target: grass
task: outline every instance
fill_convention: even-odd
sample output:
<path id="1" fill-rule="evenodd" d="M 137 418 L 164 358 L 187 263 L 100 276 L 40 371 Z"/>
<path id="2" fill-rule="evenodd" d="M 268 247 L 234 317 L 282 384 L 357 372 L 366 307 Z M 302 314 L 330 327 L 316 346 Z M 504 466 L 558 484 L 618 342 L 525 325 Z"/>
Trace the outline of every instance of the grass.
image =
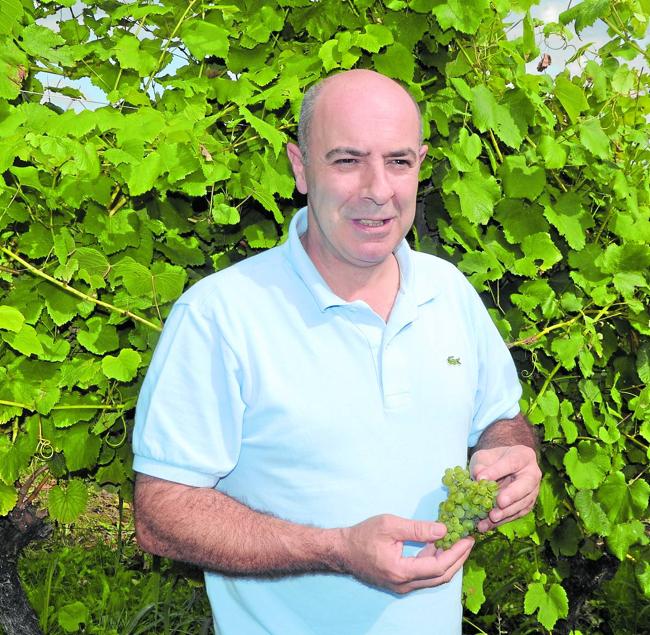
<path id="1" fill-rule="evenodd" d="M 52 538 L 46 542 L 32 545 L 22 554 L 19 566 L 21 578 L 31 603 L 38 615 L 42 630 L 48 635 L 66 635 L 71 633 L 115 635 L 214 635 L 209 604 L 205 592 L 201 572 L 190 567 L 145 554 L 136 546 L 130 509 L 127 505 L 121 506 L 116 496 L 103 490 L 93 494 L 89 508 L 79 523 L 68 527 L 57 527 Z"/>

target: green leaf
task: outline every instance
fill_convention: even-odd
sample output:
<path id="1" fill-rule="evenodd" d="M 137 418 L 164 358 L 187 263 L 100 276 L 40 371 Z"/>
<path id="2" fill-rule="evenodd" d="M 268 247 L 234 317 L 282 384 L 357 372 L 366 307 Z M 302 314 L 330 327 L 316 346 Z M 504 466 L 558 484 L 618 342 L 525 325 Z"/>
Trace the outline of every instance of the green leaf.
<path id="1" fill-rule="evenodd" d="M 318 53 L 319 58 L 322 60 L 323 66 L 327 73 L 338 66 L 340 61 L 335 54 L 338 46 L 338 41 L 334 39 L 331 39 L 320 46 Z"/>
<path id="2" fill-rule="evenodd" d="M 431 10 L 443 30 L 452 28 L 465 33 L 472 34 L 476 32 L 484 18 L 484 15 L 489 6 L 489 0 L 448 0 L 445 2 L 436 3 Z"/>
<path id="3" fill-rule="evenodd" d="M 39 438 L 39 419 L 37 416 L 27 417 L 26 422 L 13 444 L 10 440 L 8 436 L 0 436 L 0 480 L 7 485 L 14 486 L 14 482 L 20 477 L 22 472 L 27 469 L 38 446 Z"/>
<path id="4" fill-rule="evenodd" d="M 15 307 L 6 305 L 0 305 L 0 329 L 8 330 L 14 332 L 19 332 L 23 326 L 24 320 L 23 314 Z"/>
<path id="5" fill-rule="evenodd" d="M 506 239 L 513 244 L 520 244 L 528 236 L 541 233 L 547 233 L 549 229 L 549 225 L 542 213 L 542 209 L 538 204 L 529 205 L 525 201 L 512 199 L 503 199 L 495 206 L 495 218 L 501 223 Z"/>
<path id="6" fill-rule="evenodd" d="M 11 346 L 19 352 L 25 355 L 29 356 L 33 355 L 38 356 L 42 355 L 44 352 L 42 344 L 35 329 L 31 326 L 24 323 L 20 330 L 14 333 L 4 334 L 3 339 Z"/>
<path id="7" fill-rule="evenodd" d="M 560 507 L 560 501 L 553 485 L 553 480 L 550 475 L 545 474 L 541 481 L 538 499 L 538 509 L 540 510 L 542 520 L 548 525 L 554 523 L 558 516 L 558 511 Z"/>
<path id="8" fill-rule="evenodd" d="M 523 240 L 521 246 L 526 258 L 526 262 L 516 267 L 521 267 L 521 271 L 531 277 L 535 277 L 539 271 L 544 271 L 549 269 L 555 264 L 562 260 L 562 255 L 553 242 L 549 234 L 545 232 L 526 236 Z"/>
<path id="9" fill-rule="evenodd" d="M 118 262 L 113 269 L 117 277 L 121 277 L 126 290 L 132 295 L 150 298 L 154 302 L 164 303 L 175 299 L 181 294 L 187 275 L 181 267 L 171 265 L 165 262 L 157 262 L 149 269 L 132 258 L 128 255 Z"/>
<path id="10" fill-rule="evenodd" d="M 244 231 L 244 236 L 251 247 L 256 249 L 261 248 L 265 249 L 275 246 L 279 240 L 275 224 L 271 221 L 267 219 L 261 219 L 261 220 L 246 227 Z"/>
<path id="11" fill-rule="evenodd" d="M 466 172 L 471 172 L 476 170 L 476 162 L 481 152 L 482 144 L 479 136 L 471 133 L 464 127 L 460 131 L 457 141 L 452 145 L 450 149 L 444 149 L 443 152 L 450 161 L 451 165 L 459 171 Z"/>
<path id="12" fill-rule="evenodd" d="M 119 338 L 115 327 L 107 323 L 105 319 L 100 317 L 92 317 L 85 322 L 85 329 L 80 329 L 77 333 L 77 340 L 82 346 L 91 352 L 98 355 L 102 355 L 119 347 Z"/>
<path id="13" fill-rule="evenodd" d="M 585 340 L 581 330 L 574 330 L 568 335 L 561 337 L 555 337 L 552 342 L 551 349 L 556 355 L 557 359 L 561 362 L 562 366 L 568 370 L 575 368 L 576 362 L 576 358 L 585 344 Z"/>
<path id="14" fill-rule="evenodd" d="M 127 183 L 131 196 L 137 196 L 143 194 L 153 188 L 157 180 L 164 173 L 164 165 L 160 154 L 156 151 L 149 153 L 141 162 L 132 166 Z"/>
<path id="15" fill-rule="evenodd" d="M 635 570 L 635 575 L 641 589 L 646 597 L 650 597 L 650 564 L 646 561 L 637 563 Z"/>
<path id="16" fill-rule="evenodd" d="M 15 507 L 18 499 L 18 493 L 15 487 L 0 482 L 0 517 L 5 516 Z"/>
<path id="17" fill-rule="evenodd" d="M 120 351 L 118 356 L 107 355 L 102 360 L 102 371 L 106 377 L 127 383 L 136 377 L 138 369 L 142 361 L 141 355 L 135 350 L 128 348 Z"/>
<path id="18" fill-rule="evenodd" d="M 246 189 L 250 192 L 251 196 L 261 204 L 266 209 L 272 212 L 275 220 L 278 223 L 282 223 L 283 219 L 283 215 L 272 194 L 258 182 L 252 179 L 251 178 L 250 184 Z"/>
<path id="19" fill-rule="evenodd" d="M 555 88 L 555 94 L 558 99 L 569 116 L 572 123 L 575 123 L 578 119 L 580 114 L 589 108 L 583 89 L 579 86 L 571 82 L 568 78 L 563 75 L 559 75 L 556 79 Z"/>
<path id="20" fill-rule="evenodd" d="M 20 0 L 0 0 L 0 34 L 10 34 L 15 25 L 23 18 L 24 10 Z"/>
<path id="21" fill-rule="evenodd" d="M 240 215 L 238 209 L 225 203 L 216 203 L 212 208 L 212 216 L 215 223 L 222 225 L 237 224 L 240 220 Z"/>
<path id="22" fill-rule="evenodd" d="M 623 271 L 615 274 L 612 279 L 614 286 L 621 294 L 624 298 L 631 301 L 637 288 L 649 287 L 644 275 L 639 272 L 633 272 Z"/>
<path id="23" fill-rule="evenodd" d="M 85 624 L 89 622 L 89 611 L 85 604 L 79 601 L 64 605 L 57 610 L 57 621 L 64 631 L 71 633 L 80 632 L 80 625 Z"/>
<path id="24" fill-rule="evenodd" d="M 47 311 L 54 322 L 57 326 L 62 326 L 67 323 L 85 309 L 91 309 L 93 304 L 87 304 L 84 308 L 84 301 L 76 296 L 56 286 L 49 284 L 45 284 L 39 286 L 39 294 L 43 297 Z"/>
<path id="25" fill-rule="evenodd" d="M 597 491 L 596 495 L 598 500 L 606 512 L 608 517 L 612 523 L 625 522 L 634 519 L 646 510 L 650 494 L 650 484 L 641 478 L 628 483 L 623 472 L 618 471 L 611 474 Z"/>
<path id="26" fill-rule="evenodd" d="M 228 30 L 203 20 L 189 20 L 183 23 L 180 34 L 181 38 L 195 58 L 201 60 L 209 56 L 214 56 L 220 58 L 227 59 L 229 50 Z"/>
<path id="27" fill-rule="evenodd" d="M 495 178 L 487 174 L 483 174 L 479 171 L 469 172 L 461 174 L 452 169 L 443 182 L 443 191 L 456 193 L 460 201 L 460 208 L 463 215 L 473 223 L 478 224 L 485 224 L 491 218 L 495 204 L 499 199 L 501 194 L 499 186 Z"/>
<path id="28" fill-rule="evenodd" d="M 575 20 L 575 29 L 578 34 L 584 29 L 594 24 L 597 19 L 605 17 L 610 12 L 611 4 L 610 0 L 584 0 L 576 5 L 560 13 L 558 20 L 565 25 Z"/>
<path id="29" fill-rule="evenodd" d="M 583 249 L 586 243 L 586 231 L 593 226 L 593 218 L 584 210 L 582 199 L 576 194 L 570 192 L 559 195 L 555 203 L 544 202 L 544 215 L 566 240 L 571 248 L 577 250 Z"/>
<path id="30" fill-rule="evenodd" d="M 22 30 L 21 35 L 21 48 L 30 55 L 36 57 L 44 57 L 49 59 L 52 54 L 52 49 L 58 46 L 65 44 L 65 40 L 51 29 L 37 24 L 31 24 Z"/>
<path id="31" fill-rule="evenodd" d="M 647 544 L 648 540 L 646 536 L 644 524 L 637 519 L 624 523 L 616 523 L 613 527 L 606 541 L 610 550 L 620 561 L 624 561 L 630 550 L 631 546 L 638 543 Z"/>
<path id="32" fill-rule="evenodd" d="M 513 149 L 518 149 L 521 144 L 523 137 L 516 124 L 508 107 L 504 105 L 499 104 L 494 94 L 485 86 L 481 84 L 472 88 L 472 100 L 471 105 L 475 126 L 482 132 L 492 129 L 501 140 Z"/>
<path id="33" fill-rule="evenodd" d="M 244 119 L 258 134 L 261 138 L 271 143 L 276 157 L 278 156 L 286 141 L 286 135 L 262 119 L 252 114 L 247 108 L 242 106 L 240 112 Z"/>
<path id="34" fill-rule="evenodd" d="M 527 60 L 531 57 L 538 54 L 539 50 L 536 44 L 534 26 L 533 20 L 529 11 L 527 11 L 523 21 L 523 33 L 522 38 L 523 52 Z"/>
<path id="35" fill-rule="evenodd" d="M 589 533 L 602 536 L 607 536 L 610 531 L 610 523 L 608 518 L 600 504 L 594 500 L 593 491 L 581 489 L 575 494 L 574 501 L 579 517 Z"/>
<path id="36" fill-rule="evenodd" d="M 610 144 L 608 136 L 604 132 L 598 119 L 593 118 L 585 121 L 579 126 L 579 137 L 582 144 L 595 156 L 604 160 L 610 157 Z"/>
<path id="37" fill-rule="evenodd" d="M 645 271 L 650 268 L 650 245 L 646 245 L 630 243 L 627 243 L 622 245 L 610 244 L 602 255 L 596 259 L 596 265 L 600 267 L 603 272 L 614 274 L 621 272 L 632 272 Z"/>
<path id="38" fill-rule="evenodd" d="M 104 484 L 109 483 L 117 485 L 124 484 L 127 480 L 127 476 L 123 465 L 119 458 L 115 458 L 108 466 L 101 467 L 97 472 L 95 479 L 99 484 Z"/>
<path id="39" fill-rule="evenodd" d="M 375 70 L 390 77 L 401 80 L 405 82 L 412 82 L 415 69 L 415 62 L 412 52 L 399 42 L 395 42 L 389 45 L 383 53 L 378 53 L 373 55 L 373 62 Z"/>
<path id="40" fill-rule="evenodd" d="M 640 346 L 637 352 L 636 359 L 636 369 L 639 377 L 643 383 L 647 385 L 650 384 L 650 342 L 646 342 Z"/>
<path id="41" fill-rule="evenodd" d="M 88 247 L 80 247 L 76 249 L 71 258 L 77 262 L 77 274 L 80 279 L 88 284 L 93 288 L 103 288 L 106 284 L 105 277 L 110 270 L 110 263 L 104 254 L 94 248 Z"/>
<path id="42" fill-rule="evenodd" d="M 141 41 L 133 35 L 127 34 L 119 39 L 114 47 L 115 55 L 119 62 L 122 68 L 136 70 L 140 76 L 146 77 L 157 68 L 157 59 L 152 55 L 141 47 Z"/>
<path id="43" fill-rule="evenodd" d="M 529 512 L 528 514 L 499 526 L 497 531 L 507 537 L 512 542 L 522 538 L 532 537 L 537 542 L 536 533 L 535 516 L 533 512 Z"/>
<path id="44" fill-rule="evenodd" d="M 62 403 L 59 404 L 57 410 L 53 410 L 50 414 L 51 420 L 56 428 L 68 428 L 80 422 L 91 420 L 97 416 L 97 411 L 87 407 L 97 402 L 97 398 L 83 396 L 76 392 L 70 392 L 63 396 Z M 98 371 L 99 363 L 93 365 L 92 369 Z M 103 379 L 100 374 L 98 379 Z M 65 371 L 61 374 L 65 377 Z"/>
<path id="45" fill-rule="evenodd" d="M 87 505 L 88 493 L 86 485 L 80 480 L 76 479 L 72 479 L 65 484 L 56 485 L 50 489 L 48 497 L 48 508 L 50 516 L 57 521 L 66 524 L 74 522 L 85 510 Z"/>
<path id="46" fill-rule="evenodd" d="M 578 551 L 578 547 L 582 536 L 575 519 L 571 516 L 562 520 L 562 521 L 556 532 L 554 532 L 551 542 L 554 551 L 564 556 L 572 557 L 576 555 Z"/>
<path id="47" fill-rule="evenodd" d="M 284 24 L 284 18 L 281 12 L 276 10 L 271 6 L 265 4 L 256 10 L 255 18 L 246 23 L 245 35 L 249 37 L 255 43 L 263 43 L 268 42 L 272 32 L 281 30 Z"/>
<path id="48" fill-rule="evenodd" d="M 596 489 L 603 483 L 605 477 L 611 466 L 611 460 L 608 454 L 599 444 L 589 441 L 580 441 L 577 447 L 575 446 L 571 447 L 565 456 L 563 462 L 567 472 L 573 484 L 579 489 Z"/>
<path id="49" fill-rule="evenodd" d="M 526 614 L 531 614 L 536 611 L 538 612 L 538 620 L 545 628 L 551 631 L 558 619 L 565 618 L 568 614 L 568 599 L 565 591 L 560 584 L 554 583 L 547 588 L 540 582 L 533 582 L 529 586 L 524 599 L 524 610 Z"/>
<path id="50" fill-rule="evenodd" d="M 521 155 L 509 155 L 505 160 L 501 167 L 500 171 L 505 195 L 511 198 L 525 198 L 531 201 L 535 200 L 543 190 L 546 184 L 545 170 L 538 166 L 528 166 L 525 157 Z"/>
<path id="51" fill-rule="evenodd" d="M 544 166 L 548 169 L 558 169 L 563 168 L 566 163 L 567 153 L 563 146 L 557 142 L 555 138 L 548 135 L 542 136 L 538 145 L 538 150 L 544 161 Z"/>
<path id="52" fill-rule="evenodd" d="M 62 450 L 65 458 L 65 462 L 68 470 L 72 472 L 80 470 L 91 469 L 96 463 L 102 443 L 101 438 L 95 435 L 90 433 L 90 424 L 86 423 L 77 423 L 71 427 L 56 430 L 53 435 L 53 440 L 56 446 Z M 93 410 L 89 410 L 95 417 L 96 415 Z"/>
<path id="53" fill-rule="evenodd" d="M 356 39 L 356 45 L 372 53 L 377 53 L 383 47 L 387 45 L 392 44 L 394 40 L 393 35 L 390 29 L 380 24 L 367 24 L 364 29 L 364 33 L 359 35 Z"/>
<path id="54" fill-rule="evenodd" d="M 486 570 L 482 567 L 471 560 L 466 563 L 463 573 L 463 580 L 462 584 L 463 588 L 464 606 L 476 615 L 485 601 L 484 588 L 484 582 L 486 578 Z"/>

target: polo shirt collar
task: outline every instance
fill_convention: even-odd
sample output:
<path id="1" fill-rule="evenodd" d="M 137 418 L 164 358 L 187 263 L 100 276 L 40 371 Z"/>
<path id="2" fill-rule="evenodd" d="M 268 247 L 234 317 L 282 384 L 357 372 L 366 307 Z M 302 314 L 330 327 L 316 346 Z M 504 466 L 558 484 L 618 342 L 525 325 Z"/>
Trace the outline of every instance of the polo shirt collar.
<path id="1" fill-rule="evenodd" d="M 308 220 L 307 207 L 303 207 L 292 218 L 289 228 L 289 232 L 285 253 L 293 269 L 302 280 L 310 292 L 321 311 L 325 311 L 330 308 L 351 304 L 335 294 L 327 284 L 306 252 L 299 237 L 307 230 Z M 434 298 L 437 292 L 436 280 L 418 280 L 413 265 L 413 253 L 407 242 L 404 238 L 394 252 L 399 265 L 400 275 L 400 286 L 396 303 L 402 304 L 404 308 L 409 307 L 413 310 Z"/>

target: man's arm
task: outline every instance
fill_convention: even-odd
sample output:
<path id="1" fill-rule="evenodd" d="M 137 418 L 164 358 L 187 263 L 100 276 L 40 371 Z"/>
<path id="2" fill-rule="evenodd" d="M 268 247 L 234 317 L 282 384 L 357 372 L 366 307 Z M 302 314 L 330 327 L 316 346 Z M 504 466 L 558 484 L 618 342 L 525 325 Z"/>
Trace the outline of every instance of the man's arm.
<path id="1" fill-rule="evenodd" d="M 479 522 L 478 527 L 479 531 L 485 531 L 525 515 L 533 508 L 538 494 L 541 474 L 537 459 L 538 441 L 534 430 L 522 414 L 518 414 L 515 418 L 500 420 L 493 423 L 483 432 L 471 454 L 470 469 L 475 479 L 486 479 L 498 481 L 500 486 L 496 507 L 490 512 L 489 517 Z"/>
<path id="2" fill-rule="evenodd" d="M 435 586 L 448 582 L 461 567 L 471 551 L 473 539 L 463 539 L 447 551 L 426 547 L 418 557 L 402 557 L 403 542 L 409 541 L 432 543 L 447 533 L 443 524 L 432 522 L 416 521 L 389 515 L 376 516 L 348 528 L 324 529 L 293 523 L 254 510 L 212 488 L 189 487 L 138 473 L 135 492 L 135 519 L 137 540 L 143 549 L 162 556 L 195 564 L 203 568 L 233 575 L 262 576 L 290 575 L 311 572 L 328 572 L 349 574 L 372 585 L 399 593 L 405 593 L 418 588 Z"/>

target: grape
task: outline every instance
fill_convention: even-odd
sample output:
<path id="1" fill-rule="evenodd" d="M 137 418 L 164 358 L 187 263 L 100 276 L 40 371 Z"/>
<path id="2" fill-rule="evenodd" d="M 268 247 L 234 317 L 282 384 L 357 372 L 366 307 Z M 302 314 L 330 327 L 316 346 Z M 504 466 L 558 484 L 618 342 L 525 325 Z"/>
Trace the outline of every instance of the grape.
<path id="1" fill-rule="evenodd" d="M 484 480 L 476 481 L 472 480 L 469 471 L 459 466 L 445 470 L 442 482 L 448 492 L 447 499 L 440 504 L 438 521 L 444 523 L 448 530 L 446 535 L 436 542 L 436 546 L 446 549 L 452 546 L 457 540 L 472 533 L 478 520 L 486 518 L 490 510 L 494 507 L 499 485 L 494 481 Z"/>

